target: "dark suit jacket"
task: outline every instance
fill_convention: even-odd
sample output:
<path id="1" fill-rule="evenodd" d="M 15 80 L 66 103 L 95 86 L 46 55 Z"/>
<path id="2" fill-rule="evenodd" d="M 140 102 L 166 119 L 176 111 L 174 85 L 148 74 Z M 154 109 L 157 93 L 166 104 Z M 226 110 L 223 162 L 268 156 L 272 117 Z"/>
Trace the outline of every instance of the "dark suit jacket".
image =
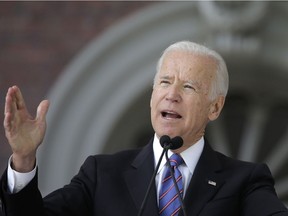
<path id="1" fill-rule="evenodd" d="M 16 194 L 7 193 L 6 173 L 2 176 L 1 185 L 1 198 L 7 216 L 23 215 L 28 216 L 52 215 L 67 216 L 133 216 L 137 215 L 154 169 L 152 141 L 141 150 L 133 150 L 125 151 L 112 155 L 89 156 L 78 173 L 67 186 L 53 192 L 42 200 L 40 193 L 37 187 L 37 176 L 22 190 Z M 212 150 L 206 141 L 203 152 L 197 165 L 184 200 L 187 215 L 192 216 L 249 216 L 288 215 L 287 210 L 277 197 L 273 184 L 273 179 L 267 166 L 234 160 Z M 156 193 L 156 188 L 153 186 L 142 216 L 158 216 L 158 211 Z"/>

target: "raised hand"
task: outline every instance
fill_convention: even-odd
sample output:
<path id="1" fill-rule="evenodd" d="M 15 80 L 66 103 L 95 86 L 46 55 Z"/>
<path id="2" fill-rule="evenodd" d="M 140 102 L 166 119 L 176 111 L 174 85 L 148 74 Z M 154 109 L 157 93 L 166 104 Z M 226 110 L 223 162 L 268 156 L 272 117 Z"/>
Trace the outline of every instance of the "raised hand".
<path id="1" fill-rule="evenodd" d="M 19 172 L 29 172 L 34 168 L 36 159 L 36 153 L 37 149 L 42 142 L 45 134 L 46 128 L 46 116 L 49 106 L 49 100 L 43 100 L 39 105 L 37 109 L 37 113 L 35 118 L 32 117 L 27 110 L 24 99 L 20 90 L 17 86 L 9 87 L 6 97 L 4 119 L 4 124 L 5 134 L 11 147 L 13 153 L 12 158 L 12 168 Z"/>

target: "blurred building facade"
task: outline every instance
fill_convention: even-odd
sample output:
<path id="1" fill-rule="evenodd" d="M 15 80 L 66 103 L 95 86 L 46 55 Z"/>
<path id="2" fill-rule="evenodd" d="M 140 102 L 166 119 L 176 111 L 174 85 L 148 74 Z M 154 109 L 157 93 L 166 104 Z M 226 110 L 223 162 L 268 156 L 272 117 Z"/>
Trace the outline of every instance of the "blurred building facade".
<path id="1" fill-rule="evenodd" d="M 6 90 L 9 85 L 16 83 L 22 88 L 30 110 L 35 111 L 37 104 L 42 98 L 47 97 L 52 101 L 48 116 L 48 128 L 44 143 L 39 152 L 40 184 L 44 194 L 68 182 L 88 155 L 100 153 L 111 153 L 123 149 L 143 146 L 154 133 L 150 125 L 149 102 L 156 63 L 164 48 L 175 41 L 190 40 L 205 44 L 221 53 L 227 63 L 230 76 L 230 88 L 225 107 L 220 119 L 210 124 L 206 134 L 216 149 L 230 156 L 244 160 L 267 163 L 276 179 L 276 189 L 281 199 L 288 205 L 288 173 L 287 169 L 288 137 L 287 127 L 288 117 L 288 39 L 287 18 L 288 4 L 284 2 L 267 2 L 255 1 L 237 2 L 195 1 L 187 2 L 98 2 L 73 3 L 69 2 L 39 3 L 4 3 L 6 13 L 0 15 L 0 32 L 6 43 L 0 42 L 6 49 L 0 53 L 0 63 L 6 67 L 1 78 L 2 109 Z M 3 135 L 1 145 L 1 169 L 6 166 L 9 150 Z M 30 34 L 16 35 L 19 30 L 30 31 Z"/>

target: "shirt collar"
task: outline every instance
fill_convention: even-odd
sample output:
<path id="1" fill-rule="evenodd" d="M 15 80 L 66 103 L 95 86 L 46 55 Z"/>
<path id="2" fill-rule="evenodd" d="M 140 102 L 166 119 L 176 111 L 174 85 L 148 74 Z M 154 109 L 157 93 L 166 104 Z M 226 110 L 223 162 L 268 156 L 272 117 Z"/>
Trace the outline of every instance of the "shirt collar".
<path id="1" fill-rule="evenodd" d="M 204 146 L 204 140 L 203 135 L 197 142 L 184 151 L 180 153 L 180 154 L 189 170 L 192 175 L 202 153 Z M 153 147 L 155 166 L 155 168 L 158 162 L 160 157 L 163 150 L 162 146 L 160 144 L 159 139 L 155 133 L 153 143 Z M 165 158 L 164 160 L 163 158 L 159 167 L 158 174 L 164 166 L 166 162 Z M 170 157 L 173 153 L 172 151 L 168 150 L 168 157 Z"/>

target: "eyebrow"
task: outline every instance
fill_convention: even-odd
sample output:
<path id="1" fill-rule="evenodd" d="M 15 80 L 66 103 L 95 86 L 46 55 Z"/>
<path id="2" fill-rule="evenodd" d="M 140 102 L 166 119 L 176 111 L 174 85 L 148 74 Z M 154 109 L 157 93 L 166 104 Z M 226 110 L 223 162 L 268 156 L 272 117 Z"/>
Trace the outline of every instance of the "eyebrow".
<path id="1" fill-rule="evenodd" d="M 158 77 L 161 79 L 172 79 L 172 77 L 168 75 L 163 75 Z"/>
<path id="2" fill-rule="evenodd" d="M 197 81 L 193 80 L 186 80 L 188 81 L 184 81 L 190 83 L 199 87 L 202 85 Z"/>
<path id="3" fill-rule="evenodd" d="M 199 87 L 201 86 L 199 82 L 194 80 L 184 80 L 184 82 L 190 83 Z M 172 79 L 172 76 L 166 75 L 161 75 L 163 76 L 159 76 L 159 79 Z"/>

